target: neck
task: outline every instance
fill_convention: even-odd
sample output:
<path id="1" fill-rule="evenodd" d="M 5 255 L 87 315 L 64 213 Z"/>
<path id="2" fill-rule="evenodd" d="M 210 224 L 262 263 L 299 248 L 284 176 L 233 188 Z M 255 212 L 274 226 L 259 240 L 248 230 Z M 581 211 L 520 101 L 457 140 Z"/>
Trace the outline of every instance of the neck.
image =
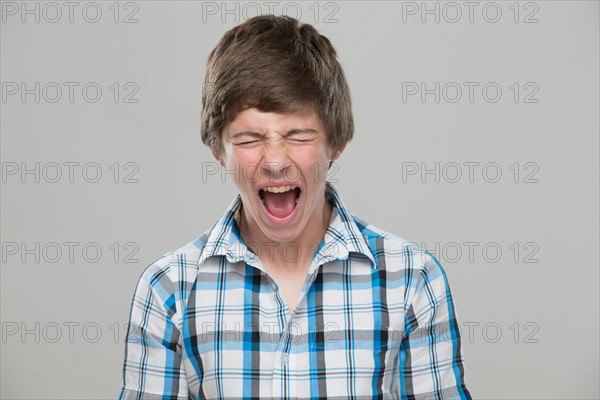
<path id="1" fill-rule="evenodd" d="M 310 218 L 305 228 L 299 236 L 293 240 L 282 242 L 275 242 L 266 236 L 256 223 L 250 224 L 247 218 L 242 205 L 240 212 L 240 232 L 244 241 L 248 244 L 251 249 L 260 256 L 261 261 L 265 266 L 291 268 L 302 266 L 308 268 L 317 249 L 323 238 L 328 227 L 333 209 L 330 203 L 323 196 L 323 203 L 320 212 L 315 212 Z"/>

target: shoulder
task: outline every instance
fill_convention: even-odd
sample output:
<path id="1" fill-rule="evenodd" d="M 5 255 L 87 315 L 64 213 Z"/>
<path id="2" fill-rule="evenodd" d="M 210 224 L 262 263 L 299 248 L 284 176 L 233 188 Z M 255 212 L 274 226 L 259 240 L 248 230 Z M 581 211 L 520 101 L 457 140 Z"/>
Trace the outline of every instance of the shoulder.
<path id="1" fill-rule="evenodd" d="M 421 271 L 425 273 L 436 270 L 443 272 L 441 265 L 435 257 L 429 252 L 414 242 L 397 235 L 384 230 L 369 223 L 356 215 L 351 215 L 362 234 L 379 267 L 384 267 L 388 269 L 404 269 L 408 268 Z"/>
<path id="2" fill-rule="evenodd" d="M 174 250 L 168 252 L 162 255 L 148 265 L 142 273 L 139 279 L 139 284 L 143 284 L 169 292 L 171 292 L 194 282 L 197 274 L 198 266 L 198 261 L 206 244 L 209 230 L 192 241 Z"/>

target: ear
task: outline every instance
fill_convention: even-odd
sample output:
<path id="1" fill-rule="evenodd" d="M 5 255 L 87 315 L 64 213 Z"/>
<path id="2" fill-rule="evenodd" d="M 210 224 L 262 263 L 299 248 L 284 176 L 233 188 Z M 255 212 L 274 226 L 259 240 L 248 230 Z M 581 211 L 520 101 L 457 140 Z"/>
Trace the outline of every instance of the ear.
<path id="1" fill-rule="evenodd" d="M 213 150 L 212 149 L 212 153 L 214 157 L 219 163 L 223 168 L 225 165 L 222 155 L 221 155 Z"/>
<path id="2" fill-rule="evenodd" d="M 344 150 L 346 146 L 345 143 L 340 149 L 335 152 L 336 153 L 332 155 L 331 161 L 334 161 L 338 159 Z"/>

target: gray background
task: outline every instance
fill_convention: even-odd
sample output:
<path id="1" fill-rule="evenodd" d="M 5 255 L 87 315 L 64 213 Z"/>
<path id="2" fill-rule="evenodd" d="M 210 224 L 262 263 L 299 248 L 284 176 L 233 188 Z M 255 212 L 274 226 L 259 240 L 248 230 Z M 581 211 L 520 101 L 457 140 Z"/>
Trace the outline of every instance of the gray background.
<path id="1" fill-rule="evenodd" d="M 353 92 L 356 134 L 331 176 L 351 211 L 377 226 L 425 246 L 437 255 L 448 273 L 463 333 L 467 385 L 477 399 L 598 399 L 598 295 L 599 3 L 594 1 L 477 2 L 470 23 L 468 7 L 458 1 L 462 17 L 455 23 L 456 7 L 427 1 L 427 8 L 439 7 L 439 23 L 433 14 L 422 14 L 422 2 L 301 2 L 287 7 L 286 13 L 313 24 L 335 44 Z M 191 241 L 214 223 L 235 195 L 233 183 L 207 172 L 216 166 L 199 137 L 200 94 L 207 55 L 225 31 L 258 11 L 239 2 L 143 1 L 120 3 L 117 23 L 113 1 L 98 2 L 102 17 L 94 24 L 95 6 L 79 1 L 70 23 L 67 7 L 58 2 L 63 14 L 55 23 L 56 10 L 38 2 L 40 21 L 26 13 L 21 21 L 21 2 L 2 2 L 1 67 L 2 244 L 1 291 L 1 398 L 13 398 L 115 398 L 120 388 L 125 329 L 135 284 L 143 269 L 164 253 Z M 440 101 L 403 92 L 412 82 L 430 89 L 440 82 Z M 40 81 L 39 97 L 8 93 L 23 82 L 31 90 Z M 84 98 L 81 88 L 92 81 L 102 89 L 102 98 L 93 103 L 93 89 Z M 34 173 L 21 175 L 23 167 L 33 169 L 39 163 L 39 183 Z M 71 103 L 65 82 L 77 82 Z M 422 169 L 434 169 L 437 161 L 440 173 L 421 176 Z M 476 82 L 471 102 L 465 82 Z M 53 81 L 64 90 L 55 103 L 56 93 Z M 281 13 L 286 3 L 275 2 L 275 12 Z M 138 22 L 122 22 L 130 13 Z M 67 163 L 75 163 L 72 181 Z M 464 91 L 455 103 L 457 85 Z M 495 87 L 503 93 L 494 103 Z M 256 2 L 264 13 L 269 4 Z M 493 23 L 498 7 L 503 14 Z M 123 95 L 136 92 L 126 103 Z M 97 168 L 103 175 L 94 183 Z M 120 99 L 112 97 L 118 85 Z M 471 180 L 468 165 L 475 166 Z M 62 175 L 55 179 L 58 164 Z"/>

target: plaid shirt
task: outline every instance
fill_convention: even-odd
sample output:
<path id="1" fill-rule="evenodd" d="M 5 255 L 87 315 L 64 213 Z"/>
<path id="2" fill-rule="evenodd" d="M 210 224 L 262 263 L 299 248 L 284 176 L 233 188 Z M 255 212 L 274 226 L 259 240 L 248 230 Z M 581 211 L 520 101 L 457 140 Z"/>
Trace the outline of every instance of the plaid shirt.
<path id="1" fill-rule="evenodd" d="M 164 255 L 146 269 L 138 282 L 130 313 L 130 323 L 126 347 L 120 399 L 288 398 L 310 398 L 471 399 L 465 386 L 459 329 L 446 276 L 437 259 L 414 245 L 368 224 L 347 211 L 334 187 L 327 182 L 326 197 L 334 208 L 324 239 L 316 249 L 295 311 L 290 313 L 276 284 L 264 271 L 259 259 L 241 239 L 238 226 L 241 201 L 239 194 L 214 227 L 186 246 Z"/>

